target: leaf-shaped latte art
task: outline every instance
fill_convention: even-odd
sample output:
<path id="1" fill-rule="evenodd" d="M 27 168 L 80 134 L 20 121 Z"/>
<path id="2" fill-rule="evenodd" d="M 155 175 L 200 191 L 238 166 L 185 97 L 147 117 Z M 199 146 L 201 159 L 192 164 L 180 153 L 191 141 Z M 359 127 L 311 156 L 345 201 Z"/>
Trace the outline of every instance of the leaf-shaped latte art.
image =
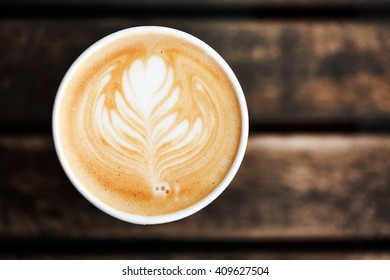
<path id="1" fill-rule="evenodd" d="M 214 112 L 206 112 L 205 107 L 197 104 L 197 100 L 188 96 L 184 96 L 183 85 L 175 79 L 174 71 L 160 56 L 152 55 L 146 61 L 136 60 L 123 72 L 120 84 L 114 91 L 108 89 L 111 82 L 111 71 L 115 71 L 116 67 L 112 66 L 104 74 L 99 85 L 99 90 L 93 112 L 93 118 L 97 137 L 116 153 L 107 153 L 106 157 L 110 157 L 109 161 L 124 165 L 144 176 L 149 181 L 152 192 L 157 196 L 166 196 L 181 189 L 179 185 L 166 180 L 169 173 L 174 172 L 179 176 L 187 175 L 179 167 L 195 160 L 201 149 L 203 149 L 209 139 L 215 116 Z M 193 77 L 189 86 L 193 93 L 204 94 L 203 98 L 207 99 L 206 93 L 207 87 L 200 79 Z M 191 101 L 194 112 L 184 112 L 182 105 L 183 100 Z M 107 162 L 107 158 L 103 160 Z"/>

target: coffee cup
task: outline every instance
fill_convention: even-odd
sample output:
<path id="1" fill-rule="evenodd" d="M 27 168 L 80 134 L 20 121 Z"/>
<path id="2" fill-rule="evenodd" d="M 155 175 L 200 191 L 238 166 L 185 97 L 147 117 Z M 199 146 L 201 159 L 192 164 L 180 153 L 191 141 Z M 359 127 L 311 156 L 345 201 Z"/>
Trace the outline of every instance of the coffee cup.
<path id="1" fill-rule="evenodd" d="M 248 115 L 246 101 L 241 87 L 234 73 L 222 57 L 203 41 L 185 32 L 170 28 L 155 26 L 144 26 L 122 30 L 107 36 L 95 43 L 80 55 L 66 73 L 59 87 L 54 104 L 52 123 L 55 148 L 61 164 L 71 182 L 82 195 L 95 206 L 113 217 L 136 224 L 157 224 L 175 221 L 186 217 L 202 209 L 218 197 L 228 186 L 237 172 L 244 156 L 248 138 Z"/>

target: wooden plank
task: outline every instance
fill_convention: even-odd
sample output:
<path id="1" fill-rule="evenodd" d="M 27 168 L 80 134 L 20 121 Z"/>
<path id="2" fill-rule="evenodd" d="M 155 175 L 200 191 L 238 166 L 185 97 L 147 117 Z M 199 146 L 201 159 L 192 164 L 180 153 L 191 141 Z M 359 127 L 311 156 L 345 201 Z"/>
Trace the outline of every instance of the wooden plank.
<path id="1" fill-rule="evenodd" d="M 186 219 L 172 223 L 147 227 L 129 224 L 110 217 L 94 207 L 75 190 L 64 175 L 54 151 L 51 138 L 36 136 L 22 137 L 4 136 L 0 138 L 0 234 L 0 240 L 14 239 L 41 240 L 98 240 L 102 239 L 119 240 L 175 240 L 237 240 L 322 239 L 331 238 L 374 239 L 387 238 L 390 233 L 390 175 L 388 171 L 390 164 L 390 138 L 386 136 L 312 136 L 308 135 L 294 136 L 279 136 L 265 135 L 251 137 L 245 159 L 239 172 L 229 188 L 213 203 L 198 213 Z"/>
<path id="2" fill-rule="evenodd" d="M 384 259 L 388 257 L 390 250 L 389 241 L 367 240 L 323 240 L 319 239 L 313 240 L 281 240 L 277 241 L 265 240 L 254 242 L 248 242 L 244 240 L 236 241 L 192 241 L 192 242 L 177 240 L 126 240 L 110 239 L 88 240 L 59 240 L 55 241 L 48 239 L 39 241 L 26 239 L 1 242 L 0 258 L 25 258 L 30 259 L 41 258 L 73 258 L 78 259 L 82 258 L 103 259 L 187 259 L 371 259 Z"/>
<path id="3" fill-rule="evenodd" d="M 236 20 L 200 20 L 195 22 L 191 20 L 156 20 L 150 19 L 140 20 L 104 19 L 75 20 L 0 20 L 0 42 L 7 42 L 0 45 L 0 124 L 4 127 L 25 123 L 49 125 L 55 93 L 64 74 L 76 57 L 93 42 L 110 33 L 124 28 L 139 25 L 161 25 L 174 27 L 191 33 L 205 41 L 219 52 L 226 59 L 238 76 L 247 98 L 252 125 L 267 125 L 272 127 L 282 123 L 320 123 L 345 122 L 354 124 L 358 127 L 373 124 L 390 124 L 390 22 L 269 22 Z"/>
<path id="4" fill-rule="evenodd" d="M 164 6 L 182 6 L 186 7 L 188 6 L 192 7 L 200 5 L 210 6 L 219 5 L 226 5 L 245 6 L 250 5 L 254 6 L 263 5 L 276 5 L 280 6 L 301 5 L 345 5 L 349 4 L 353 5 L 370 4 L 385 4 L 389 3 L 389 0 L 239 0 L 200 0 L 195 2 L 183 0 L 148 0 L 136 1 L 116 0 L 107 2 L 103 0 L 84 0 L 80 1 L 74 0 L 62 0 L 58 1 L 52 0 L 20 0 L 16 1 L 8 0 L 2 0 L 2 4 L 19 4 L 17 5 L 31 4 L 48 5 L 46 4 L 65 5 L 63 4 L 71 5 L 90 4 L 110 6 L 132 7 L 149 6 L 155 6 L 159 7 Z"/>

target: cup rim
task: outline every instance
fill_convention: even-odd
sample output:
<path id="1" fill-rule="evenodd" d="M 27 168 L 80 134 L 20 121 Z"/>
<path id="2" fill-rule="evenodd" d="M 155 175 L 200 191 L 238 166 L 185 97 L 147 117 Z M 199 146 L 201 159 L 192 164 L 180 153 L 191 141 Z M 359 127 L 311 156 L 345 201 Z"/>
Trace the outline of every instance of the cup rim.
<path id="1" fill-rule="evenodd" d="M 179 220 L 187 217 L 199 211 L 208 205 L 218 197 L 229 185 L 238 171 L 244 156 L 247 145 L 249 130 L 249 121 L 247 105 L 243 91 L 239 82 L 233 71 L 224 59 L 210 46 L 198 38 L 192 35 L 174 28 L 159 26 L 140 26 L 123 29 L 110 34 L 97 41 L 85 50 L 72 64 L 64 76 L 57 91 L 54 103 L 52 115 L 52 130 L 55 149 L 61 165 L 72 184 L 89 202 L 102 211 L 118 219 L 135 224 L 147 225 L 167 223 Z M 99 199 L 88 190 L 79 180 L 71 169 L 61 148 L 59 133 L 58 120 L 58 113 L 61 101 L 64 95 L 64 89 L 73 74 L 82 64 L 87 58 L 100 48 L 106 45 L 120 37 L 136 33 L 151 32 L 149 31 L 167 33 L 170 35 L 176 36 L 193 44 L 200 48 L 210 55 L 219 65 L 222 68 L 232 84 L 239 102 L 242 123 L 241 124 L 241 133 L 239 146 L 234 160 L 229 170 L 222 181 L 211 193 L 201 200 L 186 208 L 178 211 L 162 215 L 151 216 L 147 216 L 132 214 L 116 209 Z"/>

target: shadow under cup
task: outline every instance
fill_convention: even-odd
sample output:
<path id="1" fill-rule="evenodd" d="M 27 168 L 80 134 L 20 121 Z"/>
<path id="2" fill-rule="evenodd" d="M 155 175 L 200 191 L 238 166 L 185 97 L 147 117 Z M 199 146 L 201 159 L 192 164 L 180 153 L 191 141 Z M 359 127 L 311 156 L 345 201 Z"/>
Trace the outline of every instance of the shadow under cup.
<path id="1" fill-rule="evenodd" d="M 157 224 L 170 222 L 184 218 L 207 206 L 225 190 L 235 176 L 243 159 L 248 139 L 248 111 L 243 91 L 234 73 L 222 57 L 208 45 L 195 37 L 179 30 L 155 26 L 128 28 L 107 36 L 89 47 L 72 65 L 64 77 L 56 95 L 53 112 L 53 134 L 56 151 L 67 176 L 80 193 L 95 206 L 113 217 L 136 224 Z M 123 199 L 114 200 L 120 194 L 142 197 L 153 205 L 162 205 L 166 211 L 162 213 L 143 211 L 142 204 Z M 225 88 L 230 88 L 237 108 L 237 117 L 234 114 Z M 125 188 L 113 187 L 123 180 Z M 115 176 L 105 176 L 112 170 L 116 170 Z M 226 145 L 234 140 L 234 149 Z M 219 166 L 224 166 L 224 173 L 218 171 Z M 193 199 L 188 205 L 179 203 Z M 233 127 L 237 127 L 237 133 L 232 135 Z M 140 208 L 141 212 L 127 210 Z M 127 167 L 129 171 L 117 173 Z M 114 199 L 109 198 L 115 189 Z M 195 178 L 203 184 L 195 184 Z M 186 172 L 192 168 L 197 171 Z"/>

